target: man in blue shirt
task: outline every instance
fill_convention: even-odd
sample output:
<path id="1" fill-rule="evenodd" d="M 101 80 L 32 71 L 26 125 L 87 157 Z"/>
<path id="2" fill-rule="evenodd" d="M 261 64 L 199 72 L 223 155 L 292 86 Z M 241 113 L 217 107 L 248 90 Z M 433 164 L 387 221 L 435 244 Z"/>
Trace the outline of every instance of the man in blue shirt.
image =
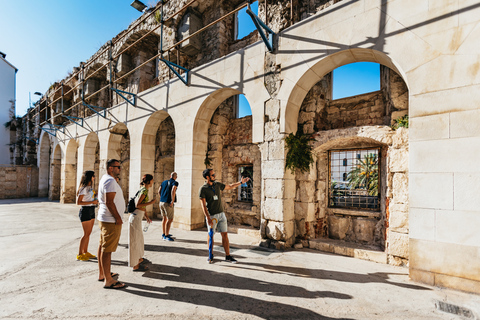
<path id="1" fill-rule="evenodd" d="M 163 217 L 163 223 L 162 221 L 163 230 L 162 239 L 166 241 L 174 241 L 171 234 L 169 234 L 170 228 L 173 221 L 174 215 L 174 202 L 176 202 L 176 192 L 178 185 L 176 172 L 172 172 L 169 180 L 163 181 L 157 193 L 160 195 L 160 211 Z"/>

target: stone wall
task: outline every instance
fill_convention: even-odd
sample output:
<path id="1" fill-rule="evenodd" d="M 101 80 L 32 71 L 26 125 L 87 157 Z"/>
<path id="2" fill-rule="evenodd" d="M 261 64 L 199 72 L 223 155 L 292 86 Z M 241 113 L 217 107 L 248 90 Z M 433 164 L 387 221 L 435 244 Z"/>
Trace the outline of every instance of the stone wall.
<path id="1" fill-rule="evenodd" d="M 400 128 L 395 131 L 389 127 L 395 118 L 408 114 L 408 90 L 402 79 L 394 71 L 381 66 L 381 90 L 342 99 L 331 100 L 332 84 L 332 73 L 327 74 L 324 78 L 311 88 L 305 97 L 299 112 L 298 124 L 305 134 L 313 134 L 316 162 L 312 164 L 310 172 L 302 173 L 297 171 L 295 175 L 296 186 L 294 210 L 295 214 L 295 235 L 298 241 L 320 237 L 324 237 L 367 245 L 387 252 L 390 263 L 398 265 L 408 264 L 408 129 Z M 329 151 L 367 148 L 378 148 L 380 160 L 380 211 L 334 208 L 329 206 L 329 192 L 330 178 Z"/>
<path id="2" fill-rule="evenodd" d="M 0 189 L 0 199 L 24 198 L 31 197 L 38 197 L 38 168 L 34 166 L 11 166 L 13 167 L 0 166 L 0 185 L 2 186 Z"/>

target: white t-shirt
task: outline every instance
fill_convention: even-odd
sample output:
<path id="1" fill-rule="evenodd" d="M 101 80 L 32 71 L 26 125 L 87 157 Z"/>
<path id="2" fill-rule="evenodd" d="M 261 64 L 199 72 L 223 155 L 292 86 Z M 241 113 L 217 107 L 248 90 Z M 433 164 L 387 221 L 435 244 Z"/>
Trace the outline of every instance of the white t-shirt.
<path id="1" fill-rule="evenodd" d="M 94 192 L 91 186 L 87 186 L 83 188 L 82 188 L 79 193 L 78 196 L 83 195 L 83 197 L 82 201 L 86 202 L 90 202 L 94 201 Z M 95 204 L 90 204 L 88 205 L 84 205 L 87 206 L 95 206 Z"/>
<path id="2" fill-rule="evenodd" d="M 122 216 L 125 211 L 125 201 L 123 196 L 123 192 L 121 188 L 112 176 L 106 174 L 102 176 L 102 177 L 99 183 L 98 198 L 99 204 L 99 208 L 97 218 L 100 221 L 104 222 L 115 223 L 116 221 L 113 215 L 111 214 L 106 205 L 106 193 L 115 192 L 114 203 L 116 207 L 118 213 Z"/>

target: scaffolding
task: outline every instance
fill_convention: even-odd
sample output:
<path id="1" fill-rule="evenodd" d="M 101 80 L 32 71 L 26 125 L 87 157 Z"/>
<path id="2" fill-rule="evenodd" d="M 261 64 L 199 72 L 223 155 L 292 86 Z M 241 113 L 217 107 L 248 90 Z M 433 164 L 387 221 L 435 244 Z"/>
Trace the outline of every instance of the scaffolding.
<path id="1" fill-rule="evenodd" d="M 28 111 L 27 115 L 36 111 L 32 116 L 38 119 L 37 127 L 55 137 L 57 131 L 65 132 L 65 126 L 53 124 L 54 119 L 58 117 L 64 118 L 79 126 L 84 126 L 84 118 L 66 114 L 75 108 L 82 107 L 89 109 L 97 115 L 107 119 L 107 107 L 94 106 L 87 103 L 90 99 L 106 89 L 120 97 L 133 106 L 137 106 L 137 94 L 116 88 L 119 82 L 152 61 L 157 59 L 158 63 L 163 62 L 173 74 L 188 87 L 190 79 L 190 70 L 180 65 L 177 57 L 177 64 L 165 58 L 166 54 L 169 58 L 171 50 L 176 49 L 178 55 L 181 44 L 222 21 L 246 7 L 246 11 L 252 20 L 267 48 L 270 52 L 274 51 L 274 40 L 275 33 L 251 10 L 250 6 L 253 0 L 249 0 L 240 6 L 170 46 L 164 49 L 163 36 L 164 25 L 169 22 L 175 17 L 186 10 L 198 0 L 192 0 L 164 20 L 164 7 L 170 0 L 160 0 L 160 6 L 156 6 L 153 10 L 141 17 L 128 29 L 133 30 L 153 15 L 160 16 L 159 25 L 151 29 L 131 44 L 114 55 L 113 50 L 114 46 L 130 33 L 126 31 L 114 41 L 107 42 L 107 46 L 100 52 L 95 54 L 96 58 L 91 58 L 87 63 L 81 63 L 80 69 L 73 73 L 68 80 L 77 78 L 81 81 L 64 93 L 65 84 L 63 80 L 58 88 L 56 88 L 50 96 L 53 100 L 49 103 L 48 91 L 35 105 L 33 110 Z M 154 32 L 160 28 L 160 48 L 158 53 L 136 67 L 117 78 L 115 77 L 114 66 L 121 55 Z M 108 84 L 85 97 L 85 82 L 106 67 L 108 67 L 109 73 Z M 64 100 L 66 95 L 72 94 L 80 85 L 82 90 L 81 100 L 64 110 Z M 85 69 L 108 52 L 108 61 L 85 77 Z M 62 110 L 49 118 L 48 110 L 60 100 Z M 41 114 L 45 110 L 45 120 L 41 122 Z M 109 95 L 111 106 L 113 106 L 113 96 Z M 54 97 L 60 91 L 59 98 Z M 40 108 L 44 101 L 46 106 Z M 49 126 L 44 128 L 45 123 Z"/>

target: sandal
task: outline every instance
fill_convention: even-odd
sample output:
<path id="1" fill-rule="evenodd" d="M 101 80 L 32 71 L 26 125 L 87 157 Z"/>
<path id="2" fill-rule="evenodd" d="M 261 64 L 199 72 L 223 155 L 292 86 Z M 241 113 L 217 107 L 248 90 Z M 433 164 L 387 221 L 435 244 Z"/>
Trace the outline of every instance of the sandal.
<path id="1" fill-rule="evenodd" d="M 120 274 L 111 272 L 111 277 L 113 278 L 114 277 L 118 277 L 119 275 Z M 104 281 L 104 279 L 98 279 L 98 281 Z"/>
<path id="2" fill-rule="evenodd" d="M 134 272 L 144 272 L 149 270 L 149 268 L 144 265 L 140 264 L 138 268 L 137 269 L 133 269 Z"/>
<path id="3" fill-rule="evenodd" d="M 125 284 L 118 281 L 114 283 L 109 286 L 105 286 L 102 288 L 107 289 L 122 289 L 127 287 L 127 285 L 125 285 Z"/>

